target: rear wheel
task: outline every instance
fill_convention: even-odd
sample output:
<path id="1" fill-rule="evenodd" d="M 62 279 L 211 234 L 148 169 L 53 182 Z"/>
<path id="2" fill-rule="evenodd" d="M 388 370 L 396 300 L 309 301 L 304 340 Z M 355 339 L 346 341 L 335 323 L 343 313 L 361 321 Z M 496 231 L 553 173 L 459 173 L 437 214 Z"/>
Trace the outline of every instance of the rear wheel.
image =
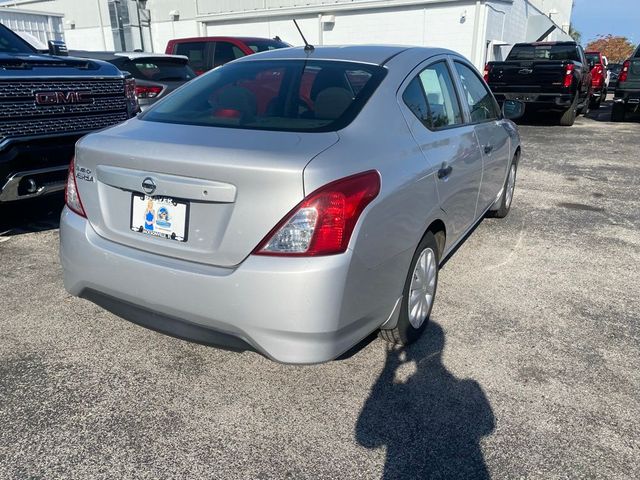
<path id="1" fill-rule="evenodd" d="M 502 195 L 496 203 L 497 208 L 488 212 L 487 216 L 497 218 L 503 218 L 508 215 L 512 202 L 515 189 L 517 170 L 517 156 L 513 159 L 509 169 L 509 173 L 505 182 Z"/>
<path id="2" fill-rule="evenodd" d="M 625 119 L 625 105 L 622 103 L 615 103 L 613 106 L 612 110 L 611 119 L 612 122 L 623 122 Z"/>
<path id="3" fill-rule="evenodd" d="M 407 345 L 417 340 L 425 329 L 434 303 L 437 285 L 439 262 L 440 254 L 435 236 L 432 232 L 427 232 L 421 241 L 413 256 L 403 290 L 402 303 L 396 328 L 390 329 L 384 329 L 380 331 L 380 337 L 391 343 L 401 345 Z"/>
<path id="4" fill-rule="evenodd" d="M 578 96 L 576 95 L 569 109 L 564 112 L 560 118 L 560 126 L 572 126 L 575 122 L 578 112 L 577 113 L 578 107 Z"/>
<path id="5" fill-rule="evenodd" d="M 606 101 L 606 97 L 608 93 L 606 88 L 603 88 L 600 95 L 597 99 L 593 98 L 592 99 L 590 106 L 591 109 L 595 110 L 600 108 L 602 104 L 603 101 Z"/>

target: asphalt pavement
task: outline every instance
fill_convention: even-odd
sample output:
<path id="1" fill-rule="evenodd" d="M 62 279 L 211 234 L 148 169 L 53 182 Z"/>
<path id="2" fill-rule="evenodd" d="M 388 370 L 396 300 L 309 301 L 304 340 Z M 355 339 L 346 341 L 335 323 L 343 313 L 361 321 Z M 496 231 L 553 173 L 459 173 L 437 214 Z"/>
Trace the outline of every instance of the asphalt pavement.
<path id="1" fill-rule="evenodd" d="M 587 478 L 640 479 L 640 293 L 640 123 L 609 124 L 606 108 L 568 128 L 527 120 L 520 126 L 524 148 L 512 210 L 507 219 L 485 219 L 443 268 L 432 321 L 420 343 L 398 351 L 373 336 L 340 360 L 316 366 L 288 366 L 274 363 L 253 352 L 230 352 L 174 339 L 127 322 L 64 292 L 58 258 L 58 198 L 1 212 L 0 233 L 0 478 L 94 479 L 163 478 L 266 479 Z"/>

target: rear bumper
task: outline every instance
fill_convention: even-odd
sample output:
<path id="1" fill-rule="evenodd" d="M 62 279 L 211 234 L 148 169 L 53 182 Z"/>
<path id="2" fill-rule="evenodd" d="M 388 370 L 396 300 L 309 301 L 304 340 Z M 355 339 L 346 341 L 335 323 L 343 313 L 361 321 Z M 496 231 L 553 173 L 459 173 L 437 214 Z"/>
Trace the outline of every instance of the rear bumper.
<path id="1" fill-rule="evenodd" d="M 36 139 L 15 141 L 7 144 L 0 148 L 0 203 L 21 200 L 45 195 L 63 190 L 66 182 L 66 173 L 70 162 L 73 156 L 75 143 L 82 135 L 68 135 Z"/>
<path id="2" fill-rule="evenodd" d="M 350 251 L 340 255 L 314 258 L 287 258 L 250 256 L 237 268 L 221 268 L 168 258 L 117 244 L 98 236 L 86 220 L 64 208 L 60 225 L 60 255 L 64 273 L 64 286 L 71 294 L 89 299 L 124 318 L 154 329 L 199 342 L 240 348 L 245 344 L 277 361 L 289 363 L 316 363 L 333 359 L 357 343 L 383 323 L 377 315 L 354 316 L 346 313 L 345 286 L 357 260 Z"/>
<path id="3" fill-rule="evenodd" d="M 542 108 L 557 109 L 559 110 L 568 108 L 571 104 L 574 98 L 573 94 L 531 93 L 524 93 L 520 92 L 514 93 L 509 92 L 500 93 L 493 92 L 499 104 L 501 104 L 506 100 L 518 100 L 523 102 L 529 106 L 533 106 Z"/>
<path id="4" fill-rule="evenodd" d="M 615 92 L 614 98 L 613 100 L 615 104 L 623 104 L 629 108 L 637 111 L 640 107 L 640 89 L 635 90 L 623 90 L 617 89 Z"/>

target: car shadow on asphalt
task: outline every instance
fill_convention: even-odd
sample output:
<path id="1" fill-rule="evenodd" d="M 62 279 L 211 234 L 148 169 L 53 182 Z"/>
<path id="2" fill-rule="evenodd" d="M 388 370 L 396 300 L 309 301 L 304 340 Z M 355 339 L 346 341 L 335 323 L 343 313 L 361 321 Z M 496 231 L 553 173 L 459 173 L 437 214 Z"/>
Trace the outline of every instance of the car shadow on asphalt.
<path id="1" fill-rule="evenodd" d="M 36 199 L 0 204 L 0 239 L 22 234 L 49 230 L 59 228 L 60 215 L 64 205 L 64 198 L 62 194 L 58 194 Z"/>
<path id="2" fill-rule="evenodd" d="M 370 449 L 386 448 L 386 457 L 382 479 L 396 479 L 463 478 L 486 479 L 490 478 L 480 445 L 481 439 L 492 433 L 495 427 L 494 415 L 490 404 L 481 386 L 474 380 L 457 378 L 442 364 L 442 354 L 445 343 L 444 332 L 438 324 L 432 321 L 427 327 L 420 341 L 410 346 L 400 348 L 389 346 L 384 367 L 361 411 L 355 429 L 356 438 L 359 444 Z"/>

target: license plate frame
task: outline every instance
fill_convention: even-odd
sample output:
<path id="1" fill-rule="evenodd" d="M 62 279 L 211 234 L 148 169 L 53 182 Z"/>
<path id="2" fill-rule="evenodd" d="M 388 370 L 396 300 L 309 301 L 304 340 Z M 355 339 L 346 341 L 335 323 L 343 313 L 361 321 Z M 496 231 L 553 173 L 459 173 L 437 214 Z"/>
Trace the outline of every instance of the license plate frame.
<path id="1" fill-rule="evenodd" d="M 188 240 L 190 208 L 190 202 L 172 197 L 160 196 L 153 196 L 132 192 L 129 224 L 131 231 L 149 236 L 183 243 Z M 150 204 L 152 208 L 152 218 L 147 217 Z M 165 208 L 166 215 L 162 217 L 161 208 Z"/>

